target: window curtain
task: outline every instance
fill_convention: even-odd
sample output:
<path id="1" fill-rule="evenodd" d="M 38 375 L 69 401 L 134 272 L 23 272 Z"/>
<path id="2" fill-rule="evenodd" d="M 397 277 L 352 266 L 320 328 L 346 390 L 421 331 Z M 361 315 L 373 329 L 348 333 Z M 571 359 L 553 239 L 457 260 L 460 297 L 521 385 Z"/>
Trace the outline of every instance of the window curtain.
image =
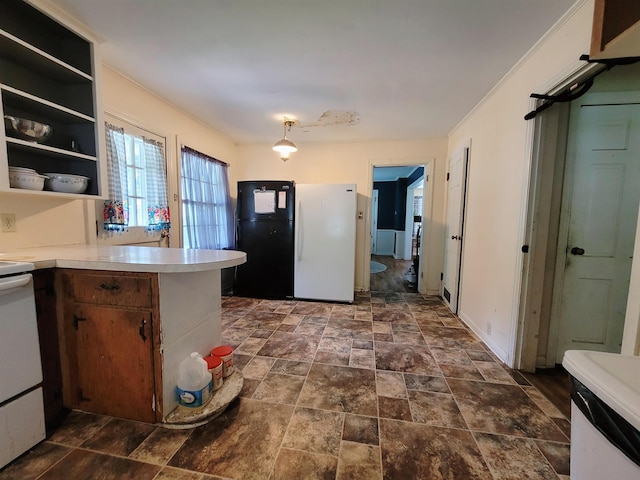
<path id="1" fill-rule="evenodd" d="M 228 164 L 189 148 L 183 146 L 181 157 L 182 209 L 183 217 L 183 247 L 188 248 L 211 249 L 226 249 L 234 247 L 234 225 L 228 178 Z"/>
<path id="2" fill-rule="evenodd" d="M 148 229 L 153 230 L 168 230 L 170 227 L 170 215 L 168 201 L 166 179 L 166 164 L 164 154 L 164 147 L 162 143 L 149 139 L 143 137 L 144 147 L 146 180 L 147 194 Z"/>
<path id="3" fill-rule="evenodd" d="M 105 122 L 106 132 L 106 158 L 108 182 L 108 200 L 104 201 L 103 221 L 105 230 L 124 231 L 129 223 L 128 185 L 127 164 L 127 157 L 125 143 L 125 130 Z M 168 230 L 170 226 L 170 215 L 168 203 L 166 175 L 166 164 L 163 143 L 142 137 L 144 148 L 144 164 L 146 184 L 146 198 L 149 230 Z"/>
<path id="4" fill-rule="evenodd" d="M 128 191 L 127 182 L 126 150 L 125 146 L 124 129 L 115 126 L 105 122 L 106 132 L 106 161 L 108 181 L 108 199 L 104 203 L 103 221 L 105 230 L 123 231 L 127 227 L 129 219 L 128 204 L 126 195 Z"/>

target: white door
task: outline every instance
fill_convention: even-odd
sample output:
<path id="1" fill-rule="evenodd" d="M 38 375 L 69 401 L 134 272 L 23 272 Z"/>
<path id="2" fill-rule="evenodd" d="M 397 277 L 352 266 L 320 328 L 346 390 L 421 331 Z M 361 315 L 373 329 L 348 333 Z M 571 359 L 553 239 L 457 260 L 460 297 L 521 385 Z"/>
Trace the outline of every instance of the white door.
<path id="1" fill-rule="evenodd" d="M 371 232 L 371 243 L 370 247 L 371 254 L 376 254 L 377 225 L 378 221 L 378 204 L 379 190 L 373 190 L 372 203 L 372 209 Z"/>
<path id="2" fill-rule="evenodd" d="M 468 154 L 468 148 L 457 150 L 449 160 L 447 179 L 448 184 L 447 205 L 447 219 L 445 227 L 445 248 L 442 293 L 443 298 L 453 313 L 457 313 L 459 304 L 459 288 L 463 230 L 464 208 Z"/>
<path id="3" fill-rule="evenodd" d="M 568 349 L 581 349 L 620 352 L 640 195 L 640 105 L 593 104 L 597 96 L 585 96 L 572 107 L 568 145 L 565 190 L 570 192 L 563 201 L 561 231 L 566 233 L 566 242 L 559 241 L 559 261 L 565 263 L 558 268 L 561 279 L 561 296 L 556 295 L 555 311 L 559 312 L 556 363 Z"/>

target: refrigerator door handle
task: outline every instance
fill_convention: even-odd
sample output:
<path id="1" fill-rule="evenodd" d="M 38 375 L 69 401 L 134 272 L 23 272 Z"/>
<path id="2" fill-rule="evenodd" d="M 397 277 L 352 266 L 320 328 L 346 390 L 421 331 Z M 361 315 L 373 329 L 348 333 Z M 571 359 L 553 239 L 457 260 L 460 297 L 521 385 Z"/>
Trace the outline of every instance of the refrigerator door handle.
<path id="1" fill-rule="evenodd" d="M 297 260 L 300 261 L 302 260 L 302 244 L 303 238 L 302 233 L 303 229 L 302 214 L 302 208 L 300 200 L 298 203 L 298 207 L 296 211 L 297 218 L 296 221 L 296 228 L 295 228 L 297 235 L 296 243 L 297 245 Z"/>

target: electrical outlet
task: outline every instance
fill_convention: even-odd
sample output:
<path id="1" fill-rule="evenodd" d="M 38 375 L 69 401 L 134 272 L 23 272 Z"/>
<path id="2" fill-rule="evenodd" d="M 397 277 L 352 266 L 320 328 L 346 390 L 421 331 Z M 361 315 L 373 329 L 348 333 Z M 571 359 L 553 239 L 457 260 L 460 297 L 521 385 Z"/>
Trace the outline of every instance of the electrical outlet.
<path id="1" fill-rule="evenodd" d="M 16 232 L 16 221 L 15 214 L 0 214 L 0 231 L 5 232 Z"/>
<path id="2" fill-rule="evenodd" d="M 491 335 L 492 328 L 492 324 L 489 322 L 488 324 L 487 322 L 486 330 L 488 335 Z"/>

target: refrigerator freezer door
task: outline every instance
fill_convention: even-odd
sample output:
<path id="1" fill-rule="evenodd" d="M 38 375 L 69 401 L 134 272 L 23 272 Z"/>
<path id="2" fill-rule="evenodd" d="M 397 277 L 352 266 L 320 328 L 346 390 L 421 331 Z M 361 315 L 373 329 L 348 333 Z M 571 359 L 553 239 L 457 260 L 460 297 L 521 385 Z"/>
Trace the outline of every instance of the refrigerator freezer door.
<path id="1" fill-rule="evenodd" d="M 294 183 L 289 181 L 242 181 L 238 183 L 237 211 L 236 215 L 238 220 L 274 220 L 293 221 L 294 213 Z"/>
<path id="2" fill-rule="evenodd" d="M 293 294 L 293 221 L 252 221 L 240 220 L 238 224 L 237 249 L 247 254 L 247 263 L 237 266 L 235 291 L 237 295 L 250 297 L 280 299 L 291 298 Z"/>
<path id="3" fill-rule="evenodd" d="M 294 276 L 294 298 L 349 302 L 353 302 L 354 295 L 357 193 L 355 184 L 296 184 L 296 218 Z"/>

